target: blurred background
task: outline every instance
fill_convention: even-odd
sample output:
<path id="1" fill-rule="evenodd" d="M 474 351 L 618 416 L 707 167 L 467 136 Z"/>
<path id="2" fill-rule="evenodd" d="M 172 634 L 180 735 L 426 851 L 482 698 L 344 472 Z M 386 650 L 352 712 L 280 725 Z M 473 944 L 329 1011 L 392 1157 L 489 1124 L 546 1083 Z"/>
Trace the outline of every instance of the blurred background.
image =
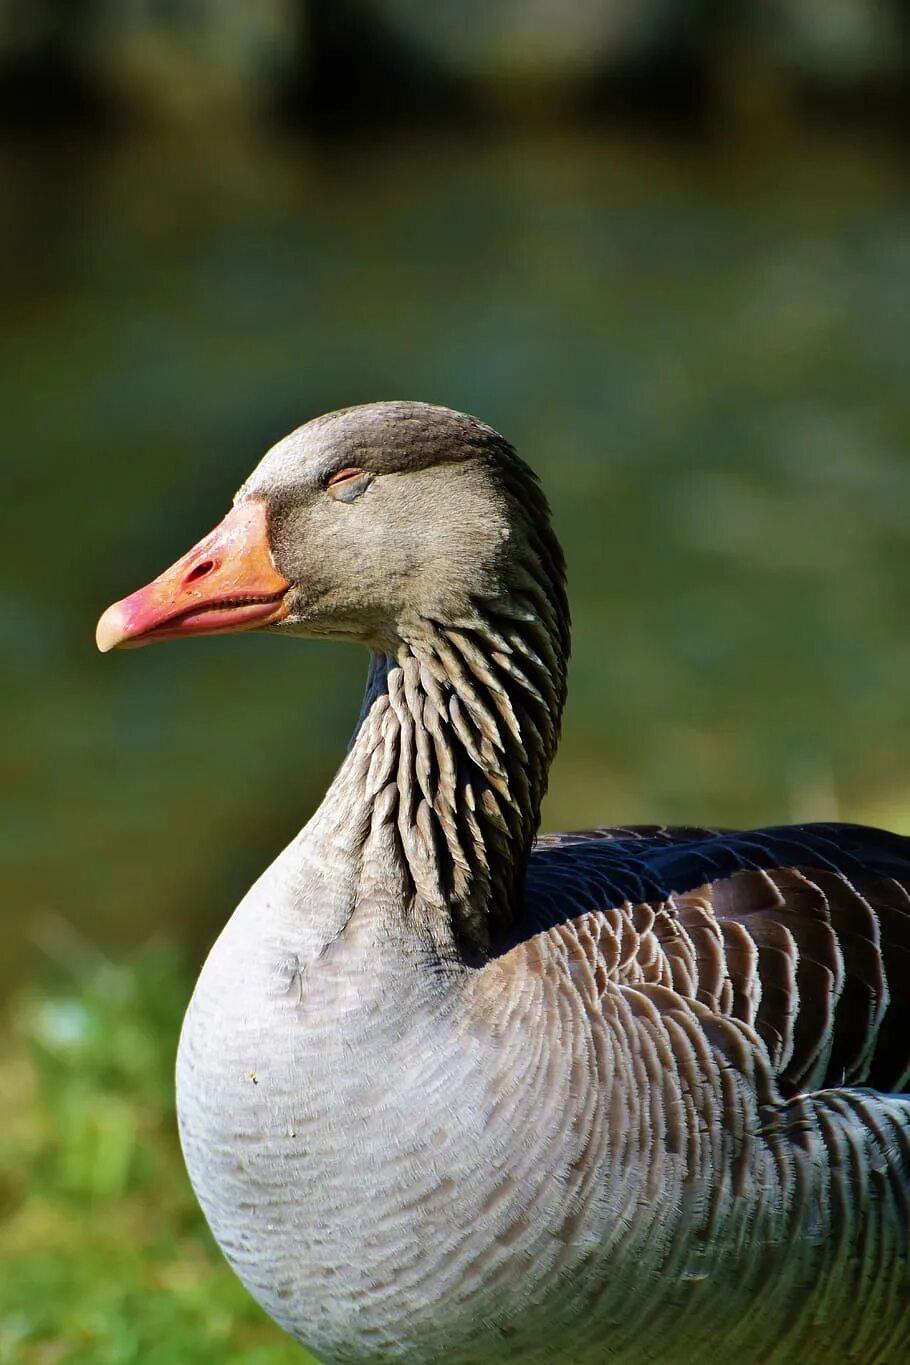
<path id="1" fill-rule="evenodd" d="M 0 403 L 4 421 L 0 623 L 5 678 L 0 983 L 0 1362 L 99 1365 L 301 1361 L 224 1269 L 195 1208 L 175 1142 L 171 1071 L 179 1019 L 203 954 L 242 892 L 315 807 L 339 760 L 356 715 L 365 660 L 346 648 L 250 637 L 208 640 L 101 659 L 92 643 L 99 610 L 160 571 L 217 521 L 259 454 L 294 425 L 335 406 L 387 397 L 417 397 L 473 411 L 502 430 L 542 474 L 568 556 L 575 627 L 570 703 L 544 818 L 546 828 L 648 820 L 736 824 L 837 817 L 910 829 L 910 525 L 910 232 L 908 0 L 770 0 L 739 7 L 694 0 L 0 0 Z"/>

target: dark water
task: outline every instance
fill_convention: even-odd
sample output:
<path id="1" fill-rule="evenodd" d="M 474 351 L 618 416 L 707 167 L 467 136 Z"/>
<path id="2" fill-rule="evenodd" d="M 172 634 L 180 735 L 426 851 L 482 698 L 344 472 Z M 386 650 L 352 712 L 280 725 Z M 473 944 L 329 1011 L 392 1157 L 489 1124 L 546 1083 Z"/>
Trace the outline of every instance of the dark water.
<path id="1" fill-rule="evenodd" d="M 197 953 L 252 878 L 309 813 L 337 763 L 355 716 L 364 662 L 349 649 L 254 637 L 199 641 L 101 659 L 91 641 L 98 610 L 159 571 L 222 515 L 236 486 L 268 444 L 319 410 L 379 397 L 421 397 L 474 411 L 502 429 L 542 473 L 568 553 L 576 631 L 571 700 L 545 818 L 548 827 L 649 819 L 737 823 L 832 815 L 910 826 L 910 455 L 910 234 L 910 182 L 898 158 L 880 145 L 811 144 L 765 155 L 546 136 L 524 142 L 409 140 L 346 148 L 247 143 L 228 131 L 208 139 L 98 146 L 34 144 L 5 147 L 0 235 L 3 448 L 2 554 L 4 951 L 0 979 L 6 985 L 52 958 L 64 965 L 168 932 Z"/>

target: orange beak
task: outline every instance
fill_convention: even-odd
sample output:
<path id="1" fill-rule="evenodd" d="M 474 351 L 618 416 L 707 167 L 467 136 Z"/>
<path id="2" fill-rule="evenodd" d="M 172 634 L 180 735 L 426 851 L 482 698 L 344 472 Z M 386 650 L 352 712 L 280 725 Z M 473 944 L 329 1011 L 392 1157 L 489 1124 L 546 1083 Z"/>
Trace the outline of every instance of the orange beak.
<path id="1" fill-rule="evenodd" d="M 265 507 L 258 499 L 236 505 L 221 523 L 176 563 L 143 588 L 109 607 L 101 616 L 96 629 L 96 642 L 102 653 L 117 647 L 136 647 L 161 640 L 248 630 L 277 622 L 286 616 L 289 608 L 286 596 L 292 584 L 276 569 L 268 542 Z"/>

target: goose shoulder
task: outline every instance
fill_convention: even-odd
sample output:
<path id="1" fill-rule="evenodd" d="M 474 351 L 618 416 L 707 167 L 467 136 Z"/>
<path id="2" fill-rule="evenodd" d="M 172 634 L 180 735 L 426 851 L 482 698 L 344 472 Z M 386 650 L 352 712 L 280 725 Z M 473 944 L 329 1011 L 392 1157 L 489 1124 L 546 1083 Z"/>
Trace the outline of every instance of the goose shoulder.
<path id="1" fill-rule="evenodd" d="M 606 987 L 642 992 L 659 987 L 657 1009 L 669 1010 L 694 1001 L 706 1020 L 739 1022 L 754 1031 L 782 1096 L 832 1086 L 870 1086 L 885 1092 L 900 1093 L 910 1084 L 910 839 L 884 831 L 847 824 L 821 823 L 738 832 L 688 827 L 618 827 L 539 837 L 529 859 L 525 913 L 518 930 L 491 966 L 490 980 L 551 972 L 563 991 L 577 992 L 591 1010 L 601 1009 Z"/>

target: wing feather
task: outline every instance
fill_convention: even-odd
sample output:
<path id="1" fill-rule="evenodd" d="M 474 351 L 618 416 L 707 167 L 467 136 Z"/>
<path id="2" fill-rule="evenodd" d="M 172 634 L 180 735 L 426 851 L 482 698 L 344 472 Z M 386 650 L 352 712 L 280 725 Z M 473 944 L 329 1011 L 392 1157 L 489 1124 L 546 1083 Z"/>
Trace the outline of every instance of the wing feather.
<path id="1" fill-rule="evenodd" d="M 540 839 L 529 863 L 527 909 L 519 940 L 572 923 L 571 950 L 589 963 L 594 975 L 631 987 L 660 987 L 706 1007 L 714 1015 L 747 1024 L 762 1039 L 779 1086 L 789 1094 L 846 1084 L 900 1092 L 910 1081 L 910 840 L 878 830 L 828 824 L 736 833 L 698 828 L 621 827 Z"/>

